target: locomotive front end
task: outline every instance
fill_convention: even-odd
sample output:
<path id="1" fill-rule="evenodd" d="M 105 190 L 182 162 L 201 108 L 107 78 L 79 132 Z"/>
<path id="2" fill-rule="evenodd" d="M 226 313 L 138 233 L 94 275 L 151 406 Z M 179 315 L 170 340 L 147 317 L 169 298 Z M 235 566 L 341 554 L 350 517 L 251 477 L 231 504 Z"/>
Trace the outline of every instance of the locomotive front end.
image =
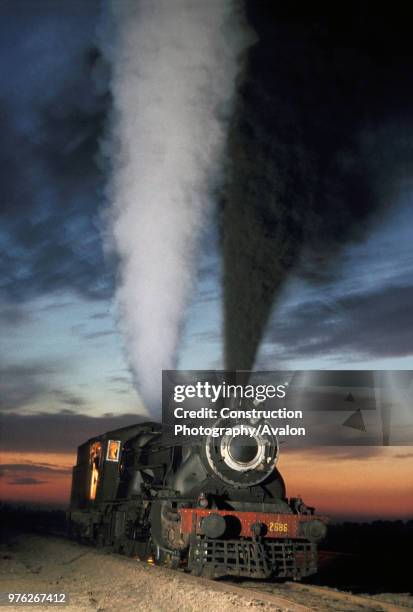
<path id="1" fill-rule="evenodd" d="M 314 509 L 306 506 L 300 498 L 286 499 L 283 480 L 276 467 L 279 450 L 278 442 L 264 422 L 235 422 L 229 432 L 227 427 L 222 435 L 215 437 L 210 436 L 201 444 L 200 455 L 208 476 L 199 482 L 196 505 L 178 508 L 180 537 L 189 544 L 188 568 L 195 573 L 214 576 L 229 574 L 248 577 L 263 578 L 271 577 L 299 579 L 317 572 L 317 543 L 325 537 L 327 518 L 314 515 Z M 220 430 L 220 422 L 215 429 Z"/>

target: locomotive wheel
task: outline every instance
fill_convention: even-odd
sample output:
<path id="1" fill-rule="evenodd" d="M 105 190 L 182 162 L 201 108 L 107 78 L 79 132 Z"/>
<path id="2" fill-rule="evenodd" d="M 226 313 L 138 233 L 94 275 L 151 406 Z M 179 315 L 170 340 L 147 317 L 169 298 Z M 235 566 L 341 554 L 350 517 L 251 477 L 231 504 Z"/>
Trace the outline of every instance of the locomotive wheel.
<path id="1" fill-rule="evenodd" d="M 151 511 L 151 542 L 152 554 L 155 564 L 164 566 L 175 569 L 179 567 L 180 563 L 180 554 L 177 549 L 177 554 L 174 554 L 174 548 L 167 540 L 165 536 L 165 525 L 162 519 L 162 503 L 154 502 Z"/>

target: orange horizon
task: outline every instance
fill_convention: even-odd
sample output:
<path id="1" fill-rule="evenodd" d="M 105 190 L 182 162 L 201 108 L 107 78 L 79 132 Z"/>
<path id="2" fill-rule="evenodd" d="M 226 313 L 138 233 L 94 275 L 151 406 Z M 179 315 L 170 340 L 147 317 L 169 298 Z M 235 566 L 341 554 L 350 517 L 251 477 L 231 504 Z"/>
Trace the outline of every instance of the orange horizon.
<path id="1" fill-rule="evenodd" d="M 301 496 L 306 504 L 316 508 L 316 512 L 333 516 L 351 516 L 375 518 L 404 519 L 413 518 L 413 453 L 408 453 L 404 447 L 383 447 L 372 457 L 351 457 L 351 448 L 347 448 L 345 460 L 335 455 L 336 448 L 332 450 L 331 456 L 327 457 L 328 447 L 322 455 L 309 451 L 305 451 L 281 454 L 278 467 L 286 483 L 288 497 Z"/>
<path id="2" fill-rule="evenodd" d="M 330 458 L 325 452 L 321 455 L 309 451 L 281 452 L 278 467 L 285 481 L 288 497 L 301 496 L 307 505 L 315 507 L 318 514 L 324 514 L 332 517 L 356 517 L 370 519 L 413 519 L 413 453 L 408 453 L 406 449 L 395 447 L 385 447 L 372 457 L 351 457 L 348 452 L 344 460 L 332 452 Z M 39 484 L 10 484 L 12 476 L 3 476 L 1 488 L 3 501 L 10 502 L 65 505 L 69 502 L 71 482 L 71 468 L 77 459 L 74 453 L 18 453 L 8 452 L 2 454 L 2 464 L 12 464 L 54 466 L 47 472 L 36 478 L 43 482 Z"/>
<path id="3" fill-rule="evenodd" d="M 46 467 L 52 470 L 35 477 L 43 482 L 39 484 L 10 484 L 12 477 L 20 477 L 25 473 L 24 468 L 11 475 L 4 475 L 1 482 L 2 500 L 6 502 L 19 502 L 56 504 L 60 505 L 68 504 L 70 496 L 71 479 L 71 469 L 76 461 L 76 453 L 54 453 L 46 452 L 40 453 L 7 451 L 1 453 L 1 463 L 6 465 L 15 464 L 31 466 L 38 465 Z M 57 470 L 70 470 L 64 473 Z"/>

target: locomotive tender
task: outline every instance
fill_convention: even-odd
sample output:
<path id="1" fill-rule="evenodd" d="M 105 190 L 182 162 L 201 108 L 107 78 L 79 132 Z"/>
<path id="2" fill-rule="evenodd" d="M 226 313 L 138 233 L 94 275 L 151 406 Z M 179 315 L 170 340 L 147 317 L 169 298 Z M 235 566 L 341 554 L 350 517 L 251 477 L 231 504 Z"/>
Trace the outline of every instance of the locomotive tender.
<path id="1" fill-rule="evenodd" d="M 273 435 L 235 436 L 227 433 L 217 438 L 211 437 L 185 441 L 171 436 L 166 427 L 154 422 L 145 422 L 109 432 L 91 439 L 78 448 L 77 463 L 73 470 L 71 504 L 68 513 L 68 525 L 72 536 L 99 546 L 109 546 L 118 552 L 174 567 L 184 567 L 198 575 L 218 576 L 228 574 L 249 577 L 299 579 L 317 572 L 317 544 L 326 534 L 326 518 L 314 515 L 314 509 L 306 506 L 300 498 L 287 499 L 284 482 L 276 467 L 278 444 Z"/>

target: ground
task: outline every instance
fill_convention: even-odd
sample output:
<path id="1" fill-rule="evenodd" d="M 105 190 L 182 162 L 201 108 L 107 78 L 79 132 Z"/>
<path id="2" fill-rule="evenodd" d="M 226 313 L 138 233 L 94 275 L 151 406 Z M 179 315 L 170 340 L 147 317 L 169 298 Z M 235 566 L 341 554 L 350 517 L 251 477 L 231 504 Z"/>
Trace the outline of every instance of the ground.
<path id="1" fill-rule="evenodd" d="M 23 592 L 27 593 L 64 592 L 69 595 L 69 605 L 62 607 L 65 612 L 92 610 L 97 612 L 134 610 L 152 612 L 182 612 L 248 610 L 290 611 L 317 610 L 323 612 L 339 610 L 348 612 L 382 610 L 376 599 L 369 602 L 334 601 L 330 596 L 333 591 L 328 591 L 325 596 L 288 585 L 271 586 L 267 584 L 255 595 L 251 590 L 243 589 L 228 582 L 213 582 L 110 553 L 83 546 L 63 538 L 32 534 L 17 534 L 10 537 L 0 546 L 0 592 Z M 388 604 L 387 610 L 413 609 L 413 598 L 403 595 L 391 595 L 380 599 Z M 50 611 L 50 606 L 35 605 L 37 609 Z M 23 605 L 6 608 L 22 611 Z"/>

